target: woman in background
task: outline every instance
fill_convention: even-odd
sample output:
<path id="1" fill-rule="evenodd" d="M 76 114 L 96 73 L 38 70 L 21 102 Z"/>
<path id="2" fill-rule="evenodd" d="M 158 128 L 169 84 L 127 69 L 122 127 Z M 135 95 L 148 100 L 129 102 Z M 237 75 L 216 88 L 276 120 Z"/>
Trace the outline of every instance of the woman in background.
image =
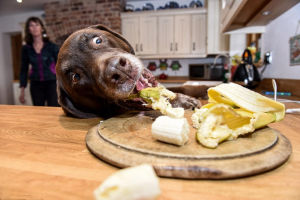
<path id="1" fill-rule="evenodd" d="M 24 91 L 27 85 L 28 74 L 30 80 L 30 92 L 33 104 L 33 105 L 38 106 L 44 106 L 46 102 L 48 106 L 58 106 L 57 96 L 56 89 L 56 75 L 55 68 L 59 47 L 50 41 L 46 34 L 46 30 L 42 22 L 39 18 L 35 17 L 31 17 L 26 21 L 25 28 L 25 43 L 27 44 L 22 47 L 22 54 L 20 78 L 20 87 L 21 91 L 19 99 L 22 104 L 25 104 Z M 29 74 L 28 72 L 29 68 L 29 64 L 31 64 L 31 68 Z"/>

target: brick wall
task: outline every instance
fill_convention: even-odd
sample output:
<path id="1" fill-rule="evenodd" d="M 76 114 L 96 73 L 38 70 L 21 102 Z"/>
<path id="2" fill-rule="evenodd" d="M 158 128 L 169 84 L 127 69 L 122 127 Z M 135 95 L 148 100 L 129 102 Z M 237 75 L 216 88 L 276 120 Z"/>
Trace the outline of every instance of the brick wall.
<path id="1" fill-rule="evenodd" d="M 59 45 L 73 32 L 80 29 L 93 25 L 98 24 L 102 24 L 107 26 L 113 30 L 120 33 L 121 31 L 121 22 L 120 13 L 123 7 L 123 0 L 70 0 L 65 2 L 67 3 L 57 2 L 47 3 L 44 5 L 45 15 L 45 21 L 47 29 L 47 32 L 51 40 Z"/>

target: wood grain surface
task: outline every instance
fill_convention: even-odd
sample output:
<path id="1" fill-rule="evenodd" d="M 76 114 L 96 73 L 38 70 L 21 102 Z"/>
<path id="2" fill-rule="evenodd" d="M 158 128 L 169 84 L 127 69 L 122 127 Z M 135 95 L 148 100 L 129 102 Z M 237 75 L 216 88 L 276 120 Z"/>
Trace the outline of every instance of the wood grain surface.
<path id="1" fill-rule="evenodd" d="M 0 199 L 9 200 L 32 199 L 36 200 L 47 199 L 76 199 L 93 199 L 92 193 L 106 178 L 119 169 L 93 156 L 86 147 L 85 138 L 88 130 L 97 125 L 101 119 L 97 118 L 91 119 L 79 119 L 66 117 L 60 108 L 3 105 L 0 106 Z M 157 200 L 191 200 L 198 199 L 213 200 L 217 199 L 234 200 L 265 200 L 300 199 L 300 115 L 287 114 L 284 120 L 270 125 L 270 127 L 280 132 L 289 139 L 292 145 L 293 151 L 288 161 L 279 167 L 268 172 L 253 176 L 242 178 L 223 180 L 188 180 L 165 178 L 160 178 L 160 185 L 162 193 Z M 287 107 L 300 107 L 299 104 L 291 104 Z"/>
<path id="2" fill-rule="evenodd" d="M 151 112 L 143 112 L 129 113 L 121 116 L 117 116 L 104 121 L 89 131 L 86 138 L 88 148 L 98 157 L 110 163 L 119 167 L 125 167 L 134 166 L 145 163 L 152 164 L 159 176 L 166 177 L 194 179 L 218 179 L 242 177 L 252 175 L 270 170 L 285 162 L 291 154 L 291 146 L 289 141 L 278 132 L 268 127 L 234 140 L 222 143 L 215 149 L 205 148 L 196 141 L 196 129 L 190 127 L 189 141 L 185 145 L 180 147 L 158 141 L 152 138 L 151 133 L 151 126 L 155 117 L 152 110 Z M 192 111 L 186 111 L 185 115 L 191 127 L 191 119 Z"/>

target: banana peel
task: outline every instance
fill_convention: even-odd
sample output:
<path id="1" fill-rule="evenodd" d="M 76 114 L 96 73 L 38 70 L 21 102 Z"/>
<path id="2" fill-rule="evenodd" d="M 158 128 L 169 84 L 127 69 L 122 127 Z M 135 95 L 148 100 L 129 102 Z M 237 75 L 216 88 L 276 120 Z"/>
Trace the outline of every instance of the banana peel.
<path id="1" fill-rule="evenodd" d="M 285 114 L 285 108 L 284 104 L 275 101 L 234 83 L 229 83 L 227 84 L 221 84 L 208 90 L 209 103 L 196 110 L 192 117 L 193 126 L 198 129 L 197 132 L 197 140 L 206 147 L 211 148 L 216 148 L 218 144 L 226 140 L 235 140 L 238 136 L 250 133 L 271 123 L 279 121 L 283 119 Z"/>

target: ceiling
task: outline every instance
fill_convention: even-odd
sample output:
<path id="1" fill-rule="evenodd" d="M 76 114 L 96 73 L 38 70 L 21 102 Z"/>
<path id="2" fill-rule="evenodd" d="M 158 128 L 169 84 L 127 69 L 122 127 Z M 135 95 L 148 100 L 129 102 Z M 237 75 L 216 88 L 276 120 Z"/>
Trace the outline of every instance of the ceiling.
<path id="1" fill-rule="evenodd" d="M 56 1 L 62 2 L 66 2 L 69 0 L 23 0 L 23 2 L 21 3 L 19 3 L 15 0 L 0 0 L 0 16 L 13 15 L 22 13 L 26 12 L 41 11 L 43 10 L 43 6 L 45 3 L 54 2 L 58 2 Z"/>

